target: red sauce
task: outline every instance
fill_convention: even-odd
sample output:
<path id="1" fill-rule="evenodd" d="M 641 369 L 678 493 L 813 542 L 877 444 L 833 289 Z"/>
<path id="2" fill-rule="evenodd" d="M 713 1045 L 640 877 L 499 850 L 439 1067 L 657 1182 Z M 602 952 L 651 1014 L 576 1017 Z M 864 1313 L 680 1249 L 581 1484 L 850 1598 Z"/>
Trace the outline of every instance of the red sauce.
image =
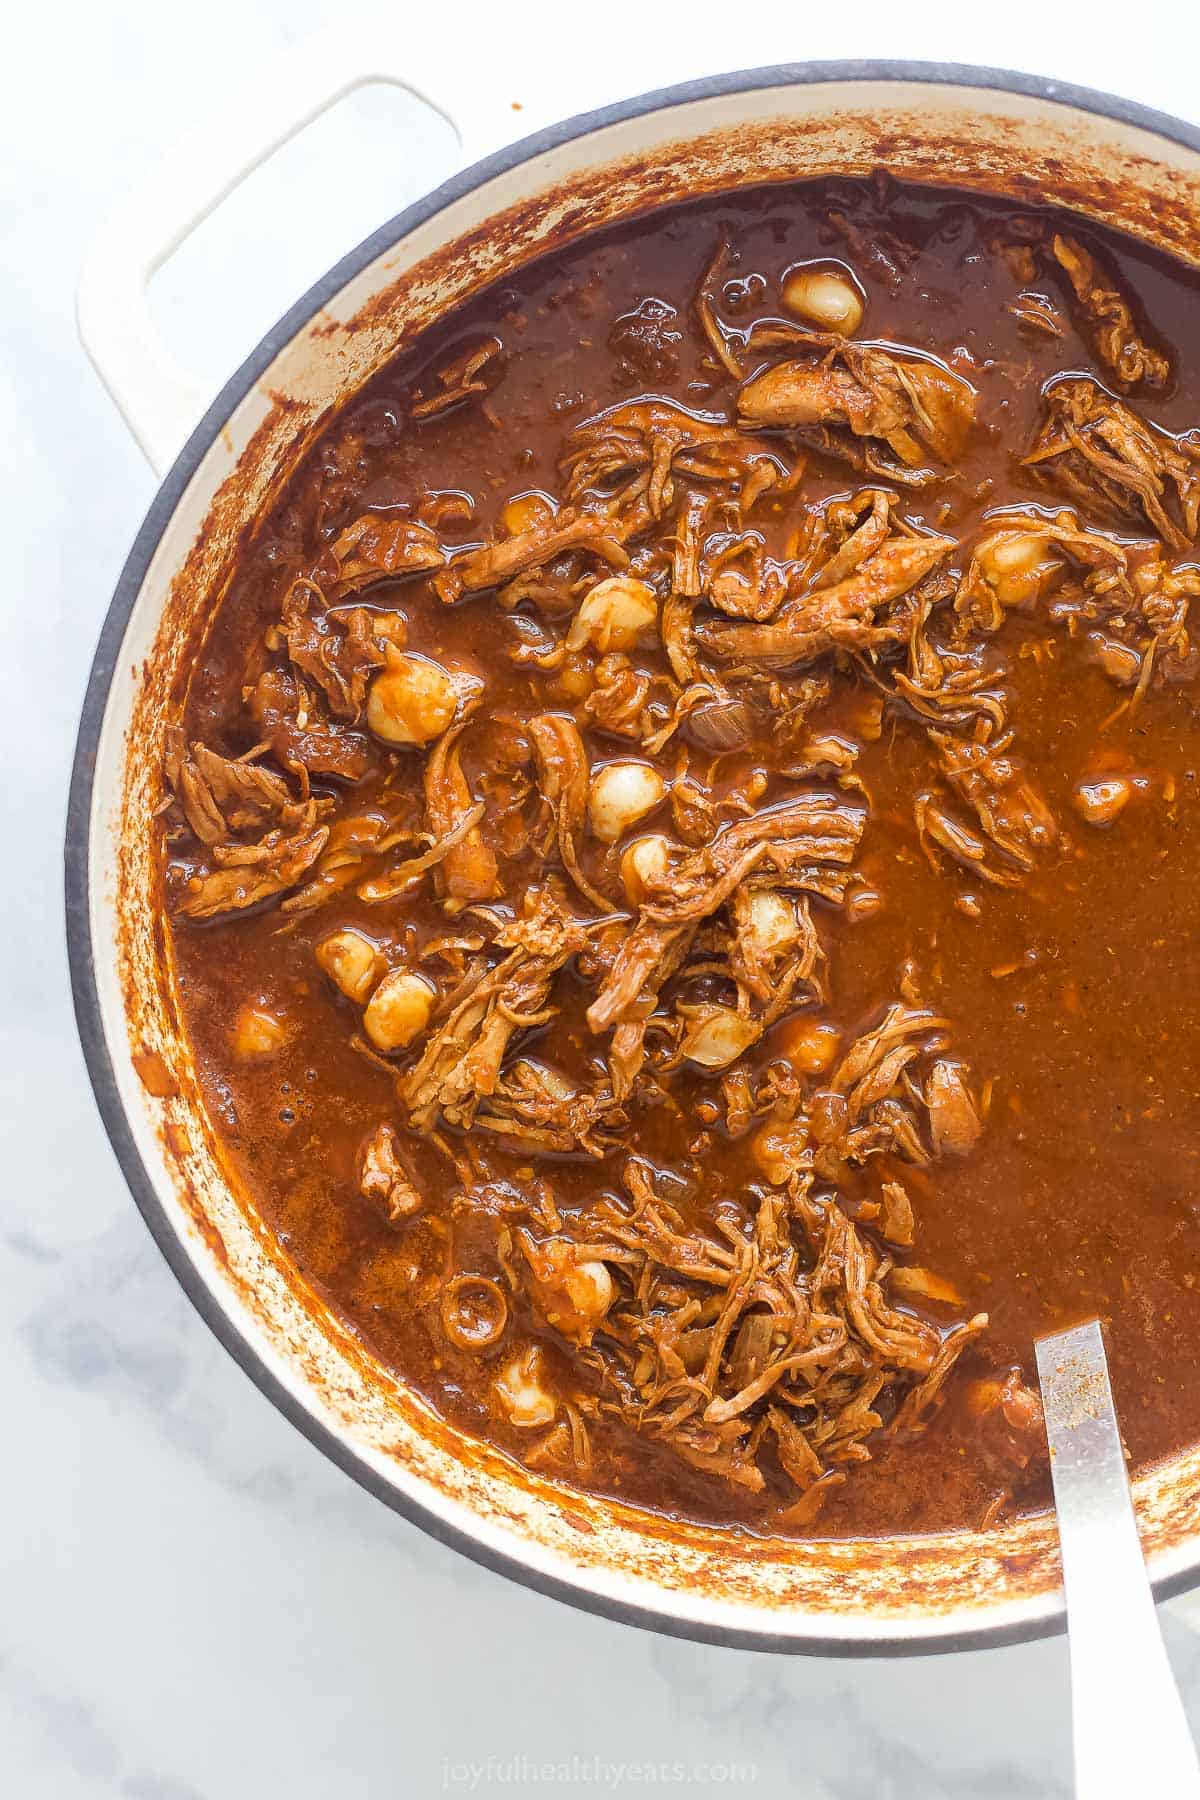
<path id="1" fill-rule="evenodd" d="M 1126 1444 L 1140 1469 L 1200 1436 L 1197 1168 L 1200 724 L 1186 618 L 1196 533 L 1185 488 L 1161 482 L 1167 528 L 1097 470 L 1114 448 L 1094 410 L 1074 420 L 1097 459 L 1023 461 L 1054 429 L 1054 377 L 1087 374 L 1200 476 L 1187 430 L 1200 422 L 1193 273 L 1090 226 L 954 194 L 847 181 L 741 193 L 663 212 L 541 260 L 452 315 L 376 379 L 309 456 L 248 547 L 194 674 L 181 741 L 266 772 L 277 801 L 220 798 L 205 842 L 203 796 L 180 775 L 165 827 L 181 997 L 213 1121 L 248 1192 L 307 1281 L 448 1419 L 564 1479 L 656 1510 L 748 1528 L 871 1535 L 975 1525 L 1049 1500 L 1031 1360 L 1035 1336 L 1098 1313 L 1105 1323 Z M 803 880 L 776 848 L 687 929 L 682 963 L 642 989 L 646 1055 L 625 1098 L 614 1091 L 612 1030 L 588 1022 L 639 916 L 619 858 L 641 834 L 669 840 L 658 911 L 713 882 L 728 832 L 817 796 L 857 835 L 851 862 Z M 420 1101 L 412 1073 L 456 1004 L 513 952 L 497 939 L 546 884 L 586 941 L 528 989 L 499 1061 L 501 1091 Z M 623 757 L 659 771 L 667 796 L 610 848 L 555 800 L 528 727 L 548 714 L 578 729 L 586 778 Z M 415 654 L 450 673 L 462 802 L 433 806 L 424 785 L 438 740 L 401 748 L 370 729 L 372 684 Z M 230 845 L 247 882 L 292 842 L 353 818 L 376 821 L 375 848 L 336 886 L 328 838 L 302 871 L 253 903 L 187 917 Z M 873 609 L 819 573 L 872 514 L 867 488 L 888 546 L 952 540 L 942 557 Z M 760 1259 L 759 1284 L 719 1346 L 713 1332 L 732 1288 L 649 1253 L 630 1152 L 698 1255 Z M 796 334 L 785 279 L 805 264 L 847 278 L 865 309 L 850 344 L 878 346 L 873 364 Z M 604 424 L 605 410 L 651 399 L 684 408 L 653 428 L 671 489 L 654 514 Z M 845 407 L 813 420 L 747 418 L 758 376 L 792 363 L 838 375 Z M 522 535 L 612 505 L 620 529 L 457 592 L 462 575 Z M 652 620 L 614 665 L 574 621 L 598 581 L 646 583 Z M 915 1014 L 909 1061 L 860 1112 L 845 1060 L 896 1004 Z M 380 1048 L 363 1013 L 384 972 L 424 978 L 433 1008 L 411 1044 Z M 770 894 L 798 936 L 768 954 L 761 986 L 739 982 L 737 894 Z M 940 657 L 940 683 L 973 668 L 1000 714 L 913 701 L 914 640 Z M 875 1285 L 864 1339 L 844 1271 L 815 1293 L 812 1270 L 844 1231 Z M 967 419 L 938 430 L 904 386 L 914 364 L 970 395 Z M 339 990 L 316 950 L 347 929 L 370 940 L 357 997 Z M 459 849 L 383 902 L 360 893 L 459 827 Z M 695 1060 L 698 1025 L 735 1016 L 752 1035 L 725 1068 Z M 817 1347 L 744 1406 L 706 1464 L 698 1448 L 748 1383 Z M 662 626 L 671 594 L 686 599 L 694 668 L 678 673 Z M 390 576 L 378 564 L 389 525 L 435 565 Z M 646 699 L 631 736 L 615 731 L 617 684 L 643 679 Z M 795 658 L 727 653 L 796 620 Z M 729 253 L 709 282 L 718 352 L 696 312 L 697 287 L 722 242 Z M 514 1361 L 549 1404 L 534 1424 L 512 1400 Z M 910 1401 L 949 1342 L 962 1352 L 929 1403 Z M 804 631 L 828 592 L 845 601 L 830 641 Z M 1026 565 L 996 575 L 995 545 L 1006 527 Z M 367 655 L 356 696 L 349 616 L 357 605 Z M 770 1313 L 784 1291 L 836 1325 Z M 790 1131 L 790 1162 L 772 1166 L 763 1133 Z M 1077 236 L 1095 258 L 1090 285 L 1067 265 Z M 954 768 L 991 752 L 980 795 Z M 872 1344 L 883 1319 L 904 1342 L 891 1359 Z M 812 930 L 820 958 L 797 976 L 798 943 Z M 888 1183 L 903 1190 L 914 1223 L 889 1216 Z M 324 641 L 336 668 L 324 686 L 310 671 Z M 695 496 L 696 579 L 682 564 Z M 325 871 L 322 904 L 290 906 Z M 710 681 L 717 709 L 680 696 Z M 363 1163 L 371 1141 L 397 1180 Z M 662 1348 L 670 1319 L 693 1339 Z"/>

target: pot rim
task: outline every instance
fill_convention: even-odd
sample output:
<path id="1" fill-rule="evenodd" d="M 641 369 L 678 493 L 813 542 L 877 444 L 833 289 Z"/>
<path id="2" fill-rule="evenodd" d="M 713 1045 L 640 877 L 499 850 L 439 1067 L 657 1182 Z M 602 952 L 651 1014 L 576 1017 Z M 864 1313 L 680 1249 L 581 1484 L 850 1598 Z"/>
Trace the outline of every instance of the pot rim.
<path id="1" fill-rule="evenodd" d="M 886 1628 L 868 1640 L 821 1633 L 782 1637 L 774 1631 L 680 1619 L 654 1606 L 618 1601 L 532 1568 L 517 1555 L 494 1550 L 385 1481 L 355 1450 L 284 1387 L 216 1300 L 177 1232 L 140 1153 L 123 1106 L 105 1036 L 90 915 L 90 848 L 96 757 L 108 697 L 128 623 L 156 550 L 189 483 L 228 419 L 282 350 L 343 287 L 398 241 L 451 204 L 523 163 L 613 125 L 696 102 L 750 91 L 841 83 L 906 83 L 978 88 L 1048 102 L 1144 130 L 1200 154 L 1200 129 L 1174 116 L 1102 91 L 1001 68 L 912 60 L 846 59 L 775 65 L 690 80 L 571 117 L 512 143 L 459 171 L 384 224 L 338 261 L 288 309 L 223 385 L 163 478 L 121 571 L 100 633 L 84 695 L 69 788 L 64 850 L 66 940 L 77 1029 L 97 1107 L 126 1184 L 157 1246 L 188 1298 L 214 1335 L 268 1401 L 326 1457 L 388 1507 L 473 1562 L 583 1611 L 660 1633 L 734 1648 L 844 1657 L 936 1654 L 1032 1641 L 1066 1629 L 1061 1596 L 1043 1597 L 1033 1615 L 1013 1624 L 986 1624 L 927 1635 Z M 1200 1580 L 1200 1539 L 1189 1565 L 1152 1581 L 1157 1600 L 1188 1590 Z"/>

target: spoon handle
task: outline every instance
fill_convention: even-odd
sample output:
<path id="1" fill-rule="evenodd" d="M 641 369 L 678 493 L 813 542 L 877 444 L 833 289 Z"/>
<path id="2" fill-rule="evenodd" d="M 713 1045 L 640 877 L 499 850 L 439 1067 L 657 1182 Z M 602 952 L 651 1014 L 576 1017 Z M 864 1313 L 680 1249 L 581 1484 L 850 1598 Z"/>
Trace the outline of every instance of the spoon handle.
<path id="1" fill-rule="evenodd" d="M 1036 1351 L 1050 1451 L 1068 1614 L 1076 1800 L 1130 1800 L 1130 1796 L 1148 1792 L 1182 1800 L 1200 1800 L 1200 1767 L 1159 1628 L 1138 1534 L 1099 1321 L 1039 1340 Z"/>

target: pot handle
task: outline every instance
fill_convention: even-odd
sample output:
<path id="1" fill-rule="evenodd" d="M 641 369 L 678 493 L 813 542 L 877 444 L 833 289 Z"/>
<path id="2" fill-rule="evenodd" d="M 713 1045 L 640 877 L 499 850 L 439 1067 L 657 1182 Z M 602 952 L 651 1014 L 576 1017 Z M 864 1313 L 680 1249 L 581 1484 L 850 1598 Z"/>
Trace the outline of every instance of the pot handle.
<path id="1" fill-rule="evenodd" d="M 155 472 L 165 473 L 211 398 L 209 390 L 178 363 L 162 341 L 147 304 L 147 282 L 186 237 L 266 158 L 341 99 L 368 84 L 384 83 L 405 88 L 432 106 L 456 130 L 463 162 L 472 162 L 513 135 L 514 115 L 498 96 L 498 82 L 465 85 L 461 63 L 453 72 L 453 104 L 446 98 L 445 49 L 407 18 L 401 40 L 376 32 L 371 43 L 345 27 L 322 30 L 288 50 L 157 161 L 146 181 L 125 197 L 97 234 L 82 266 L 77 295 L 78 328 L 84 349 Z"/>

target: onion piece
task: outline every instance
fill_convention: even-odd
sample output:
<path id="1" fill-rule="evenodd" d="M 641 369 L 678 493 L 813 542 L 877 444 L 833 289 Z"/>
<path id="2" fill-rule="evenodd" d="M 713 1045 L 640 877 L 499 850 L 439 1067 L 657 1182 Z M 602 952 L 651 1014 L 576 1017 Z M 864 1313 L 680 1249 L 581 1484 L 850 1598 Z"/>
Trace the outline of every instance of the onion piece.
<path id="1" fill-rule="evenodd" d="M 684 735 L 700 749 L 717 753 L 730 752 L 746 748 L 753 740 L 757 723 L 755 711 L 751 704 L 743 699 L 705 701 L 689 713 L 682 727 Z"/>
<path id="2" fill-rule="evenodd" d="M 963 1295 L 952 1282 L 921 1266 L 898 1266 L 891 1271 L 890 1284 L 893 1293 L 905 1299 L 930 1301 L 949 1306 L 960 1306 L 965 1304 Z"/>
<path id="3" fill-rule="evenodd" d="M 440 1314 L 443 1331 L 449 1340 L 460 1349 L 477 1352 L 495 1345 L 503 1334 L 508 1321 L 508 1303 L 496 1281 L 478 1274 L 463 1274 L 454 1278 L 443 1287 L 440 1299 Z"/>
<path id="4" fill-rule="evenodd" d="M 741 1016 L 731 1008 L 718 1005 L 699 1005 L 687 1009 L 690 1020 L 689 1027 L 680 1047 L 681 1054 L 690 1061 L 709 1069 L 728 1068 L 761 1034 L 761 1026 L 757 1021 Z"/>

